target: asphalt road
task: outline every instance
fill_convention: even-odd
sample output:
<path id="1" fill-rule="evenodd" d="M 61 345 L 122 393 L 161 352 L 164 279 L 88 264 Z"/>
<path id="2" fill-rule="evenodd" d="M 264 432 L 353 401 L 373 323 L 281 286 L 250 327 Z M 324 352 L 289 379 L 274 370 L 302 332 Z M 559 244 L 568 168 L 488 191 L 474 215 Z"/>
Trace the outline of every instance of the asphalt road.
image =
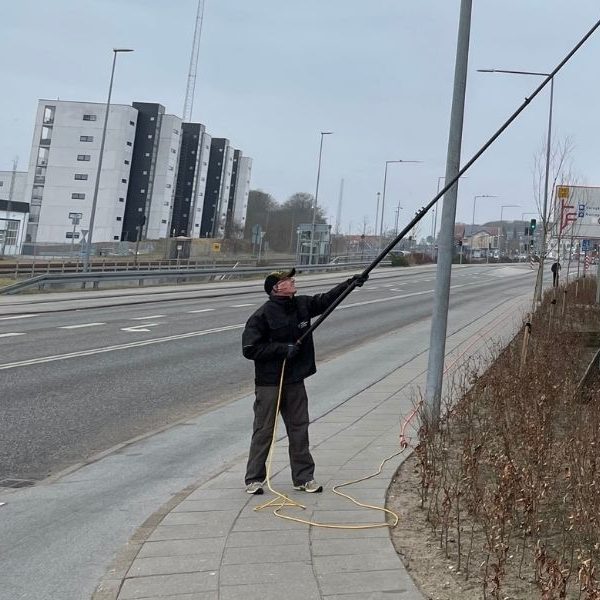
<path id="1" fill-rule="evenodd" d="M 0 439 L 0 482 L 6 478 L 38 481 L 120 443 L 252 392 L 253 364 L 240 356 L 240 332 L 248 316 L 266 299 L 258 284 L 252 286 L 242 295 L 236 293 L 215 298 L 190 299 L 39 314 L 33 313 L 0 317 L 0 375 L 2 382 L 2 435 Z M 355 291 L 315 334 L 318 360 L 325 360 L 413 322 L 431 317 L 434 272 L 376 273 L 362 289 Z M 481 302 L 481 296 L 492 297 L 497 290 L 520 289 L 532 278 L 526 269 L 518 276 L 514 267 L 489 268 L 475 267 L 457 270 L 453 276 L 452 303 Z M 299 280 L 300 293 L 314 294 L 330 288 L 340 277 L 328 277 L 317 286 Z"/>
<path id="2" fill-rule="evenodd" d="M 0 464 L 3 477 L 39 479 L 68 467 L 76 467 L 69 473 L 20 489 L 0 489 L 0 598 L 10 600 L 83 600 L 88 599 L 116 553 L 151 514 L 186 486 L 208 479 L 245 455 L 250 435 L 252 364 L 240 357 L 240 333 L 247 316 L 266 299 L 258 284 L 181 299 L 174 295 L 144 296 L 150 303 L 52 312 L 34 312 L 36 304 L 0 317 L 0 432 Z M 433 270 L 377 272 L 365 286 L 351 295 L 316 333 L 320 372 L 308 382 L 312 418 L 328 413 L 345 400 L 427 350 L 433 290 Z M 532 291 L 533 277 L 529 269 L 497 266 L 457 269 L 453 275 L 448 337 L 510 299 Z M 318 286 L 299 279 L 300 290 L 314 294 L 340 280 L 339 276 L 320 278 Z M 166 427 L 164 431 L 135 440 L 130 439 Z M 82 303 L 64 301 L 56 306 L 68 307 Z"/>

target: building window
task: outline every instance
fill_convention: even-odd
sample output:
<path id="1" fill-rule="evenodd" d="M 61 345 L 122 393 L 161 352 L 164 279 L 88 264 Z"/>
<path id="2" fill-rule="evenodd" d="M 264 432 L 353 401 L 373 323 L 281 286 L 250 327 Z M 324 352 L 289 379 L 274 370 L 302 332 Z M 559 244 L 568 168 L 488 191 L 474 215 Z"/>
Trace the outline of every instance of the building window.
<path id="1" fill-rule="evenodd" d="M 152 134 L 148 134 L 148 139 L 152 139 L 153 137 L 153 135 Z"/>
<path id="2" fill-rule="evenodd" d="M 168 168 L 169 171 L 173 171 L 174 170 L 174 166 L 170 165 Z"/>
<path id="3" fill-rule="evenodd" d="M 122 197 L 120 197 L 119 200 L 119 202 L 125 202 L 125 199 Z"/>
<path id="4" fill-rule="evenodd" d="M 177 150 L 176 152 L 176 149 L 172 148 L 170 149 L 172 154 L 176 154 Z"/>
<path id="5" fill-rule="evenodd" d="M 150 153 L 145 153 L 145 157 L 150 157 Z"/>
<path id="6" fill-rule="evenodd" d="M 3 187 L 4 185 L 4 181 L 0 181 L 0 187 Z"/>
<path id="7" fill-rule="evenodd" d="M 131 164 L 130 163 L 130 161 L 128 160 L 124 160 L 124 164 L 127 165 Z"/>
<path id="8" fill-rule="evenodd" d="M 84 114 L 83 116 L 83 120 L 86 121 L 95 121 L 97 120 L 97 116 L 93 114 Z"/>
<path id="9" fill-rule="evenodd" d="M 126 144 L 131 147 L 132 146 L 132 142 L 131 141 L 127 141 Z"/>
<path id="10" fill-rule="evenodd" d="M 121 216 L 117 216 L 116 219 L 118 221 L 122 221 L 122 217 Z"/>
<path id="11" fill-rule="evenodd" d="M 43 123 L 46 124 L 53 124 L 54 122 L 55 113 L 56 107 L 47 105 L 44 109 L 43 118 Z"/>
<path id="12" fill-rule="evenodd" d="M 137 211 L 141 213 L 142 211 L 143 213 L 143 209 L 142 207 L 138 207 Z"/>
<path id="13" fill-rule="evenodd" d="M 74 179 L 77 180 L 88 180 L 88 174 L 77 174 L 77 172 L 74 176 Z"/>
<path id="14" fill-rule="evenodd" d="M 167 222 L 167 220 L 161 220 L 161 223 L 166 224 Z"/>
<path id="15" fill-rule="evenodd" d="M 84 154 L 80 154 L 78 155 L 77 156 L 77 161 L 89 162 L 91 159 L 91 155 Z"/>
<path id="16" fill-rule="evenodd" d="M 84 136 L 80 136 L 80 142 L 93 142 L 94 140 L 94 136 L 82 135 Z"/>
<path id="17" fill-rule="evenodd" d="M 71 198 L 74 199 L 78 199 L 82 200 L 86 197 L 85 193 L 72 193 Z"/>
<path id="18" fill-rule="evenodd" d="M 34 183 L 37 184 L 45 184 L 45 176 L 41 175 L 37 175 L 35 176 L 34 177 Z"/>
<path id="19" fill-rule="evenodd" d="M 169 206 L 169 202 L 167 201 L 168 202 L 164 202 L 163 205 L 165 206 Z"/>
<path id="20" fill-rule="evenodd" d="M 150 116 L 150 121 L 155 121 L 155 117 L 153 115 L 151 118 Z"/>
<path id="21" fill-rule="evenodd" d="M 113 236 L 113 240 L 117 241 L 121 239 L 120 238 L 119 236 Z"/>
<path id="22" fill-rule="evenodd" d="M 195 224 L 195 227 L 198 228 L 199 226 L 199 224 Z"/>
<path id="23" fill-rule="evenodd" d="M 129 123 L 131 126 L 135 126 L 135 122 L 133 121 L 129 121 Z"/>
<path id="24" fill-rule="evenodd" d="M 125 184 L 126 182 L 127 184 L 127 179 L 123 178 L 122 177 L 121 182 Z"/>
<path id="25" fill-rule="evenodd" d="M 176 135 L 179 135 L 179 130 L 177 129 L 173 129 L 173 133 Z"/>
<path id="26" fill-rule="evenodd" d="M 166 188 L 168 189 L 172 188 L 172 184 L 166 184 Z"/>
<path id="27" fill-rule="evenodd" d="M 145 189 L 141 189 L 140 192 L 142 194 L 143 194 L 147 191 Z"/>
<path id="28" fill-rule="evenodd" d="M 143 176 L 144 175 L 148 175 L 148 171 L 144 171 L 146 170 L 142 171 Z"/>

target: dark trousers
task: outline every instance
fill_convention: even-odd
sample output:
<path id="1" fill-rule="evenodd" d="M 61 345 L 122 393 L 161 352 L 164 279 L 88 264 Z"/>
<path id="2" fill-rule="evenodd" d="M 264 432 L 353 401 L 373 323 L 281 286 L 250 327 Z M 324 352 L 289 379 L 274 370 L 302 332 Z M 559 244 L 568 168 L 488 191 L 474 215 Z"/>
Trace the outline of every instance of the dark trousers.
<path id="1" fill-rule="evenodd" d="M 553 287 L 558 287 L 559 276 L 558 272 L 553 271 Z"/>
<path id="2" fill-rule="evenodd" d="M 309 424 L 308 401 L 304 382 L 283 385 L 280 410 L 287 432 L 289 444 L 289 453 L 293 485 L 300 485 L 314 478 L 315 465 L 309 450 L 309 442 L 308 429 Z M 277 399 L 279 386 L 256 386 L 255 392 L 253 433 L 250 448 L 245 479 L 246 484 L 255 481 L 264 481 L 266 477 L 266 462 L 272 439 L 275 417 Z"/>

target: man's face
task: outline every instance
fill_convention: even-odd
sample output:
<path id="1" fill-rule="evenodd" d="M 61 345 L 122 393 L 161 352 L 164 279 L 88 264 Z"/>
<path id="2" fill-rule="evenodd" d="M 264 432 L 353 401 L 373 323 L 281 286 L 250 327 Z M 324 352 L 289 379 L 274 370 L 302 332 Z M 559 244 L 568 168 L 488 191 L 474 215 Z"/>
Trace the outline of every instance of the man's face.
<path id="1" fill-rule="evenodd" d="M 297 291 L 294 278 L 288 277 L 279 281 L 274 288 L 274 292 L 278 295 L 283 296 L 293 296 Z"/>

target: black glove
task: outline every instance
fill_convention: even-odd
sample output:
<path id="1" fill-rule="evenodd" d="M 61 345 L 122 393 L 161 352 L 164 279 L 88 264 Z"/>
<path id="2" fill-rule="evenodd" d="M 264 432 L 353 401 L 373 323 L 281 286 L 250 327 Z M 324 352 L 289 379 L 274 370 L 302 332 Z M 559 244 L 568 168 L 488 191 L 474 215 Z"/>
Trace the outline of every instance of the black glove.
<path id="1" fill-rule="evenodd" d="M 296 344 L 288 344 L 287 347 L 287 351 L 286 360 L 290 360 L 294 358 L 299 352 L 300 351 L 300 347 Z"/>
<path id="2" fill-rule="evenodd" d="M 367 275 L 359 274 L 357 274 L 348 280 L 348 283 L 352 283 L 355 282 L 355 287 L 362 287 L 369 277 L 367 273 Z"/>

